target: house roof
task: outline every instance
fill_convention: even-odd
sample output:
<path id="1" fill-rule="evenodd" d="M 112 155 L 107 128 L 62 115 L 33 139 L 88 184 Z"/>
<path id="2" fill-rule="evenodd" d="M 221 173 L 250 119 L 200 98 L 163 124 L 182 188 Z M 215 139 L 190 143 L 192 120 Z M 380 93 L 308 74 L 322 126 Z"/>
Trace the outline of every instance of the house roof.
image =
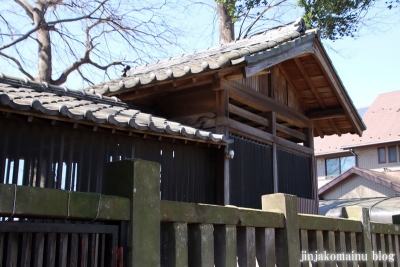
<path id="1" fill-rule="evenodd" d="M 0 72 L 0 111 L 23 113 L 34 116 L 50 118 L 56 120 L 69 119 L 83 124 L 91 122 L 101 126 L 109 126 L 128 131 L 149 133 L 155 135 L 162 135 L 176 138 L 189 139 L 195 141 L 214 143 L 225 145 L 232 142 L 222 135 L 200 130 L 142 112 L 134 108 L 128 103 L 122 101 L 115 97 L 109 97 L 82 90 L 77 91 L 69 90 L 65 87 L 50 86 L 46 83 L 41 84 L 25 79 L 8 76 Z"/>
<path id="2" fill-rule="evenodd" d="M 383 172 L 373 171 L 368 169 L 364 169 L 356 167 L 351 168 L 334 179 L 320 188 L 319 187 L 318 194 L 320 196 L 333 189 L 340 184 L 345 181 L 356 175 L 360 176 L 384 186 L 400 192 L 400 179 L 387 173 Z"/>
<path id="3" fill-rule="evenodd" d="M 315 155 L 322 155 L 343 152 L 343 149 L 348 149 L 356 147 L 374 145 L 393 142 L 400 141 L 400 91 L 395 91 L 393 92 L 385 93 L 379 95 L 368 109 L 363 116 L 363 121 L 367 126 L 367 130 L 365 130 L 362 137 L 349 134 L 342 135 L 341 137 L 337 136 L 328 136 L 324 138 L 315 138 L 314 142 L 315 146 Z"/>
<path id="4" fill-rule="evenodd" d="M 318 39 L 318 29 L 306 30 L 303 19 L 256 34 L 248 38 L 190 54 L 184 55 L 129 69 L 124 77 L 91 86 L 85 89 L 109 96 L 113 95 L 137 104 L 156 105 L 157 101 L 169 93 L 175 93 L 179 90 L 184 90 L 213 83 L 216 77 L 228 80 L 245 78 L 262 73 L 267 73 L 271 67 L 278 66 L 282 74 L 288 82 L 300 104 L 304 114 L 312 120 L 315 136 L 321 136 L 336 134 L 355 133 L 361 135 L 365 127 L 324 49 Z M 295 128 L 295 124 L 286 126 Z"/>
<path id="5" fill-rule="evenodd" d="M 307 31 L 303 20 L 301 20 L 271 29 L 248 38 L 200 51 L 163 60 L 129 69 L 126 73 L 127 77 L 123 77 L 113 80 L 91 86 L 87 89 L 94 89 L 96 93 L 106 94 L 104 93 L 122 92 L 128 89 L 137 88 L 146 85 L 191 75 L 204 73 L 215 70 L 241 64 L 246 61 L 251 62 L 269 57 L 280 52 L 283 45 L 293 47 L 302 42 L 316 37 L 317 30 Z"/>

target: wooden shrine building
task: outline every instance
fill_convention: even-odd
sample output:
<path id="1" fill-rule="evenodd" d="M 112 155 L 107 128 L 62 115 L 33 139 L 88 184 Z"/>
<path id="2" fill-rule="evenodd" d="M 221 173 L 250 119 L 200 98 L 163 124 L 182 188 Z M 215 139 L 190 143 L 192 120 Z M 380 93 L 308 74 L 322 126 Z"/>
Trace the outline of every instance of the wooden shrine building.
<path id="1" fill-rule="evenodd" d="M 318 29 L 306 31 L 303 20 L 272 29 L 236 42 L 130 69 L 123 77 L 90 87 L 79 92 L 0 75 L 0 183 L 13 183 L 90 192 L 103 192 L 102 181 L 105 162 L 135 157 L 159 162 L 161 166 L 161 199 L 260 208 L 260 196 L 276 192 L 298 195 L 299 211 L 305 213 L 317 213 L 318 203 L 313 137 L 349 133 L 361 135 L 365 127 L 351 101 L 318 38 Z M 234 158 L 229 157 L 229 150 L 234 151 Z"/>

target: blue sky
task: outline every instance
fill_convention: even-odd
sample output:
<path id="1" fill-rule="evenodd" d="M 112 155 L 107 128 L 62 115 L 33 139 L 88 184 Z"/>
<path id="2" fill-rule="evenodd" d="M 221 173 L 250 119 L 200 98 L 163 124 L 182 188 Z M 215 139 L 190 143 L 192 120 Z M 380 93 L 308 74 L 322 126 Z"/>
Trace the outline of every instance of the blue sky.
<path id="1" fill-rule="evenodd" d="M 394 25 L 391 27 L 384 27 L 384 30 L 375 30 L 374 32 L 364 35 L 357 39 L 347 39 L 329 43 L 334 49 L 339 50 L 340 55 L 331 50 L 327 49 L 334 66 L 338 73 L 355 106 L 358 108 L 370 106 L 376 97 L 382 93 L 400 90 L 400 83 L 399 79 L 400 75 L 400 27 Z"/>
<path id="2" fill-rule="evenodd" d="M 324 42 L 330 58 L 354 104 L 358 108 L 369 106 L 379 94 L 396 90 L 400 90 L 400 84 L 398 78 L 400 69 L 398 65 L 400 61 L 400 27 L 396 26 L 400 23 L 400 7 L 394 12 L 389 12 L 384 8 L 371 10 L 370 14 L 381 13 L 372 24 L 375 28 L 367 27 L 361 32 L 361 36 L 357 39 L 347 38 L 333 42 Z M 174 10 L 175 14 L 171 14 L 177 26 L 182 32 L 177 41 L 184 49 L 173 47 L 167 49 L 170 56 L 176 56 L 185 53 L 190 53 L 196 50 L 202 50 L 208 47 L 218 45 L 218 29 L 216 23 L 217 19 L 214 9 L 215 4 L 214 0 L 203 0 L 202 3 L 208 3 L 208 5 L 199 5 L 197 1 L 191 0 L 187 3 L 193 3 L 180 10 Z M 290 0 L 280 10 L 277 16 L 282 22 L 290 22 L 302 15 L 302 10 L 293 7 L 294 0 Z M 76 89 L 82 87 L 82 79 L 75 74 L 67 83 L 68 87 Z M 10 69 L 8 64 L 0 64 L 1 70 L 10 75 L 23 76 L 19 71 Z M 104 80 L 118 77 L 114 75 L 110 76 L 102 75 Z M 34 55 L 36 47 L 26 52 Z M 126 60 L 136 60 L 129 58 L 130 54 L 126 53 Z M 262 24 L 260 29 L 271 27 Z M 96 83 L 103 82 L 98 79 Z M 272 17 L 275 13 L 269 13 Z M 334 52 L 329 46 L 338 52 Z M 37 61 L 33 56 L 32 60 Z M 118 70 L 117 75 L 121 75 Z M 122 50 L 121 46 L 118 51 Z"/>

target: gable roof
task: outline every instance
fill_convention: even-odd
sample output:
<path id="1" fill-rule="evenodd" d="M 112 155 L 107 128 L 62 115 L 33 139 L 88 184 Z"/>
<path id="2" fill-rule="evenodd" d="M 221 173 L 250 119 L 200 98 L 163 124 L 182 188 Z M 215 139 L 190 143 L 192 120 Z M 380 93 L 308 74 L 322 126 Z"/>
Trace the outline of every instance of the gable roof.
<path id="1" fill-rule="evenodd" d="M 121 130 L 146 133 L 154 135 L 185 139 L 202 142 L 215 143 L 225 145 L 231 142 L 224 135 L 216 134 L 207 131 L 203 131 L 139 111 L 131 105 L 120 100 L 115 97 L 109 97 L 82 90 L 77 91 L 69 90 L 65 87 L 50 86 L 45 83 L 41 84 L 25 79 L 8 76 L 0 72 L 0 111 L 12 112 L 58 120 L 65 120 L 78 122 L 84 124 L 90 124 L 113 128 Z"/>
<path id="2" fill-rule="evenodd" d="M 207 84 L 212 85 L 216 78 L 227 79 L 241 79 L 268 72 L 270 67 L 279 66 L 280 71 L 285 77 L 302 107 L 304 114 L 312 120 L 315 136 L 322 136 L 336 134 L 354 133 L 361 135 L 365 127 L 324 49 L 319 41 L 318 29 L 306 30 L 303 19 L 256 34 L 248 38 L 190 54 L 132 68 L 126 72 L 126 76 L 92 86 L 85 89 L 109 96 L 117 96 L 125 100 L 136 101 L 140 104 L 145 103 L 150 103 L 164 94 Z"/>
<path id="3" fill-rule="evenodd" d="M 183 55 L 132 68 L 126 72 L 127 77 L 123 77 L 113 80 L 91 86 L 87 89 L 94 89 L 96 93 L 106 94 L 104 93 L 122 92 L 128 89 L 136 88 L 153 83 L 156 83 L 192 75 L 204 73 L 232 66 L 239 65 L 245 62 L 251 62 L 258 61 L 279 53 L 289 47 L 294 47 L 302 42 L 315 38 L 317 34 L 317 30 L 308 31 L 305 35 L 306 28 L 303 19 L 296 21 L 296 22 L 274 28 L 245 39 L 195 52 L 191 54 Z"/>
<path id="4" fill-rule="evenodd" d="M 363 120 L 367 126 L 367 130 L 365 130 L 362 137 L 348 134 L 340 136 L 331 136 L 323 138 L 317 138 L 314 140 L 315 148 L 315 153 L 317 156 L 326 154 L 343 152 L 343 149 L 348 149 L 356 147 L 372 145 L 400 141 L 400 91 L 396 91 L 392 92 L 386 93 L 379 95 L 365 113 L 363 117 Z"/>
<path id="5" fill-rule="evenodd" d="M 318 194 L 320 196 L 336 187 L 341 183 L 357 175 L 392 189 L 400 192 L 400 179 L 384 172 L 373 171 L 368 169 L 364 169 L 356 167 L 351 168 L 334 179 L 320 188 L 319 187 Z"/>

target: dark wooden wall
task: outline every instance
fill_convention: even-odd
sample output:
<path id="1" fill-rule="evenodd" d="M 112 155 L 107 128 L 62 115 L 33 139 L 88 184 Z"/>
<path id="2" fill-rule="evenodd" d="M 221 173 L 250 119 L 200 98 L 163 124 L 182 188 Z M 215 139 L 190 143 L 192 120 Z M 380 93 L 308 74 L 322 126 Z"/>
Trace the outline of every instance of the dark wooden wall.
<path id="1" fill-rule="evenodd" d="M 272 170 L 271 147 L 238 137 L 232 136 L 230 137 L 234 139 L 234 143 L 229 148 L 234 150 L 235 154 L 234 158 L 230 161 L 230 194 L 231 202 L 230 204 L 242 207 L 256 208 L 261 209 L 261 196 L 267 194 L 272 194 L 274 190 L 273 187 Z"/>
<path id="2" fill-rule="evenodd" d="M 216 147 L 209 147 L 191 142 L 164 142 L 164 140 L 144 138 L 144 134 L 139 137 L 130 136 L 126 133 L 120 134 L 116 133 L 96 131 L 79 126 L 75 130 L 71 124 L 54 126 L 49 123 L 40 123 L 21 121 L 9 118 L 0 117 L 0 183 L 6 183 L 87 192 L 103 193 L 103 183 L 104 167 L 107 162 L 132 158 L 137 158 L 159 162 L 161 166 L 161 198 L 167 200 L 215 204 L 216 199 L 215 176 Z"/>
<path id="3" fill-rule="evenodd" d="M 230 137 L 234 139 L 234 143 L 229 147 L 235 151 L 235 156 L 230 162 L 230 196 L 232 205 L 261 209 L 261 195 L 274 193 L 273 177 L 272 172 L 272 147 L 235 136 Z M 310 157 L 305 156 L 277 148 L 278 192 L 296 195 L 301 198 L 309 199 L 313 199 L 312 192 L 313 188 L 312 183 L 312 177 Z"/>
<path id="4" fill-rule="evenodd" d="M 302 198 L 313 199 L 312 191 L 313 187 L 312 182 L 311 162 L 310 157 L 303 156 L 298 154 L 287 151 L 281 149 L 277 149 L 278 181 L 278 188 L 279 192 L 284 193 L 292 194 Z"/>

